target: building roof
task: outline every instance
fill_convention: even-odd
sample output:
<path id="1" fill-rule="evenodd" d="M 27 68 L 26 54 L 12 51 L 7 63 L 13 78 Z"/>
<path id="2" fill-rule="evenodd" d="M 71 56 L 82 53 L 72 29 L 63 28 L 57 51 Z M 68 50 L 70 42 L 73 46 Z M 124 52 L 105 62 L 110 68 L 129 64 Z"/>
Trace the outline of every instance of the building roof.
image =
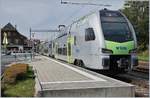
<path id="1" fill-rule="evenodd" d="M 24 38 L 26 39 L 28 38 L 18 32 L 16 28 L 9 22 L 9 23 L 4 26 L 1 30 L 2 32 L 13 31 L 17 33 L 22 37 L 20 38 Z"/>
<path id="2" fill-rule="evenodd" d="M 5 31 L 17 31 L 15 27 L 12 27 L 14 26 L 10 23 L 9 23 L 3 27 L 2 30 Z"/>

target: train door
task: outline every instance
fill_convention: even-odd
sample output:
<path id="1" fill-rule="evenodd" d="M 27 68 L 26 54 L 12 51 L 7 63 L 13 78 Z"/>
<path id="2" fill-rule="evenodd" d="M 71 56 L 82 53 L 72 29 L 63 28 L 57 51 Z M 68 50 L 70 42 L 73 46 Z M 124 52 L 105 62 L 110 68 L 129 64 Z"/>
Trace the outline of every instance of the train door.
<path id="1" fill-rule="evenodd" d="M 67 59 L 68 63 L 73 63 L 72 50 L 72 46 L 74 42 L 74 37 L 73 37 L 70 35 L 68 35 L 67 42 Z"/>

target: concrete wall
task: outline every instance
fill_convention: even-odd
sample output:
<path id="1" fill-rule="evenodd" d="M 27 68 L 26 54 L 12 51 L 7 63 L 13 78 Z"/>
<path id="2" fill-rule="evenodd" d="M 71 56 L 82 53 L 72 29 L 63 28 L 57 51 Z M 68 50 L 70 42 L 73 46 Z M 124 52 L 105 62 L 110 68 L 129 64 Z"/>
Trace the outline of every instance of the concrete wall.
<path id="1" fill-rule="evenodd" d="M 48 97 L 133 97 L 134 95 L 134 88 L 130 87 L 132 88 L 126 87 L 113 87 L 111 88 L 97 88 L 81 89 L 76 89 L 60 90 L 50 90 L 38 91 L 37 96 Z"/>

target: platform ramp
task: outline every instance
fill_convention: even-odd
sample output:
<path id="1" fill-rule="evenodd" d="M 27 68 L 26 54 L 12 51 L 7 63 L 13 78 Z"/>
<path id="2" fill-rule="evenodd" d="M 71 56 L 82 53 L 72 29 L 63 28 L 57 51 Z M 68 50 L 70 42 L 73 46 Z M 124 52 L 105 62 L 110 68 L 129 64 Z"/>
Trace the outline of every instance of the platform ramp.
<path id="1" fill-rule="evenodd" d="M 134 95 L 135 90 L 133 85 L 116 80 L 94 72 L 89 71 L 89 70 L 78 67 L 77 66 L 65 63 L 64 62 L 53 59 L 43 56 L 39 56 L 35 58 L 38 58 L 39 60 L 38 61 L 29 63 L 34 67 L 36 75 L 36 96 L 49 97 L 61 97 L 59 96 L 66 97 L 133 97 Z"/>

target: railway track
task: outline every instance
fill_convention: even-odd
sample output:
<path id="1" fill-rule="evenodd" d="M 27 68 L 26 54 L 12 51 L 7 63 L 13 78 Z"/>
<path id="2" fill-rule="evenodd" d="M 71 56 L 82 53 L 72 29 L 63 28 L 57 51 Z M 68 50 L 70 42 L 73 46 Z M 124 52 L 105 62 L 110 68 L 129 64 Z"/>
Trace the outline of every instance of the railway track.
<path id="1" fill-rule="evenodd" d="M 133 68 L 133 70 L 129 72 L 121 74 L 113 75 L 107 75 L 109 76 L 116 79 L 129 83 L 133 84 L 134 86 L 135 84 L 135 96 L 138 97 L 149 97 L 149 63 L 147 62 L 139 62 L 139 65 Z"/>
<path id="2" fill-rule="evenodd" d="M 149 63 L 148 62 L 146 63 L 139 63 L 141 64 L 133 68 L 133 72 L 134 71 L 145 73 L 149 73 Z"/>
<path id="3" fill-rule="evenodd" d="M 135 85 L 135 96 L 138 97 L 149 97 L 149 73 L 147 73 L 140 71 L 134 71 L 133 69 L 133 71 L 126 73 L 122 74 L 118 74 L 114 76 L 109 76 L 111 77 L 125 82 L 130 83 L 134 85 Z"/>
<path id="4" fill-rule="evenodd" d="M 143 67 L 139 66 L 141 67 L 134 68 L 132 71 L 125 73 L 115 74 L 117 75 L 113 74 L 108 74 L 108 72 L 106 73 L 105 71 L 104 73 L 96 70 L 95 72 L 102 74 L 115 79 L 125 82 L 135 85 L 135 96 L 138 97 L 149 97 L 149 67 L 145 68 L 145 67 L 144 65 L 144 69 L 143 71 Z"/>
<path id="5" fill-rule="evenodd" d="M 134 85 L 135 85 L 135 96 L 138 97 L 149 97 L 149 74 L 148 73 L 144 73 L 135 71 L 133 71 L 126 74 L 123 74 L 117 75 L 117 79 L 122 80 L 123 78 L 127 78 L 122 81 L 130 83 Z"/>
<path id="6" fill-rule="evenodd" d="M 121 77 L 125 77 L 132 80 L 134 79 L 137 80 L 147 80 L 148 82 L 149 78 L 149 74 L 148 73 L 144 73 L 139 71 L 131 71 L 125 74 L 119 74 L 118 73 L 118 77 L 120 75 Z"/>

